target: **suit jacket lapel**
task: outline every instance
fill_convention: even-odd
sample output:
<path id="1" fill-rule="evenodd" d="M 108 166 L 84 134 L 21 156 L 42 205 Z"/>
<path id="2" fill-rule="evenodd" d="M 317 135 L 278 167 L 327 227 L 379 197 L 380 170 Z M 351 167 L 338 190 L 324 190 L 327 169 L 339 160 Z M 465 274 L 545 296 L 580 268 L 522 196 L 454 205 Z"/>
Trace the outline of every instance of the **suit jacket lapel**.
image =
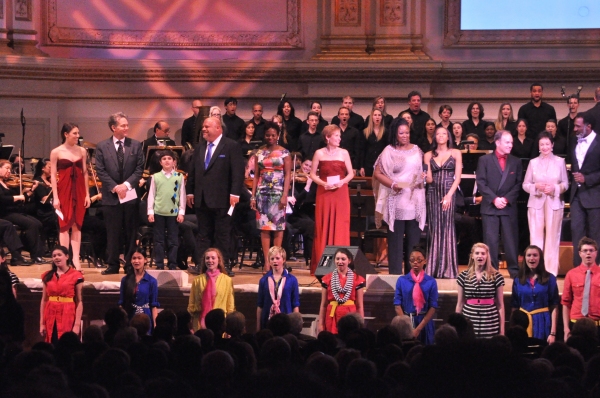
<path id="1" fill-rule="evenodd" d="M 118 162 L 116 148 L 113 139 L 112 135 L 110 139 L 109 138 L 108 150 L 106 154 L 107 158 L 108 157 L 107 161 L 108 160 L 114 164 L 115 171 L 116 170 L 118 170 Z"/>
<path id="2" fill-rule="evenodd" d="M 205 140 L 204 143 L 201 144 L 197 147 L 198 153 L 199 154 L 194 156 L 198 156 L 199 159 L 201 164 L 201 169 L 205 171 L 204 163 L 205 161 L 206 152 L 207 144 Z"/>
<path id="3" fill-rule="evenodd" d="M 509 155 L 506 160 L 505 169 L 502 173 L 502 177 L 497 189 L 499 190 L 501 188 L 509 174 L 510 166 L 511 168 L 512 159 L 510 155 Z M 498 162 L 498 167 L 500 167 L 497 157 L 495 157 L 496 161 L 497 164 Z"/>
<path id="4" fill-rule="evenodd" d="M 586 163 L 587 158 L 588 160 L 588 155 L 592 154 L 591 153 L 598 144 L 597 142 L 598 140 L 598 135 L 597 135 L 590 145 L 583 160 L 581 169 L 583 169 L 583 168 Z M 575 158 L 575 163 L 577 163 L 576 156 Z"/>

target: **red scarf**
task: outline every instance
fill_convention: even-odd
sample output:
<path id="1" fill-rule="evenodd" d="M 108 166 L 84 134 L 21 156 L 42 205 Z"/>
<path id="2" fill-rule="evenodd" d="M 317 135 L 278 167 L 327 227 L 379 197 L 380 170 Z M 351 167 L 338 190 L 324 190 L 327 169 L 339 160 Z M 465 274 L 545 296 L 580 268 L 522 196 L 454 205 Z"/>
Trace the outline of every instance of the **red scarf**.
<path id="1" fill-rule="evenodd" d="M 421 271 L 417 276 L 414 271 L 415 270 L 411 270 L 410 274 L 412 278 L 415 283 L 413 290 L 413 303 L 416 309 L 416 313 L 419 314 L 425 305 L 425 299 L 420 284 L 423 280 L 425 275 L 425 271 Z"/>
<path id="2" fill-rule="evenodd" d="M 214 271 L 207 270 L 206 275 L 207 283 L 202 295 L 201 327 L 206 328 L 205 322 L 204 322 L 206 314 L 211 311 L 214 307 L 215 300 L 216 294 L 216 279 L 221 273 L 219 269 L 215 269 Z"/>

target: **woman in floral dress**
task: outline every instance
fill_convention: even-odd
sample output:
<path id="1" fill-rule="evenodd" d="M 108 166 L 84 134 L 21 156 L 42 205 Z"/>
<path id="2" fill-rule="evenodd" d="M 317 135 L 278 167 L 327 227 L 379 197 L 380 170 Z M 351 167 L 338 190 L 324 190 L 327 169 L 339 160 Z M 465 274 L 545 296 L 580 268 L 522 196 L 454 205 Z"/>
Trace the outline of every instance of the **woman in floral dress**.
<path id="1" fill-rule="evenodd" d="M 289 156 L 289 151 L 278 144 L 280 136 L 280 130 L 278 124 L 273 122 L 265 122 L 264 145 L 258 151 L 256 155 L 255 177 L 253 184 L 251 203 L 251 209 L 256 210 L 257 226 L 261 231 L 261 242 L 265 259 L 265 265 L 264 272 L 268 272 L 270 268 L 268 257 L 268 252 L 271 245 L 271 233 L 273 233 L 273 246 L 281 246 L 284 232 L 287 201 L 287 195 L 289 191 L 290 183 L 291 160 Z"/>

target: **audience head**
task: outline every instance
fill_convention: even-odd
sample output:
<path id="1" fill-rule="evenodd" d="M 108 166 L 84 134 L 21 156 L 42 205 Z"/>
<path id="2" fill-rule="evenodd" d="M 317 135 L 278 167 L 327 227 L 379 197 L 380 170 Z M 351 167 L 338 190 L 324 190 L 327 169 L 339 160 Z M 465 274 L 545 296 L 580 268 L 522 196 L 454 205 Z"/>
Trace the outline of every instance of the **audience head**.
<path id="1" fill-rule="evenodd" d="M 302 315 L 300 312 L 293 312 L 287 315 L 290 321 L 290 331 L 293 335 L 297 336 L 302 333 L 304 323 Z"/>
<path id="2" fill-rule="evenodd" d="M 267 325 L 267 329 L 271 330 L 274 336 L 283 336 L 291 332 L 291 323 L 289 319 L 287 314 L 283 313 L 279 313 L 274 315 L 268 320 Z"/>
<path id="3" fill-rule="evenodd" d="M 435 344 L 441 346 L 451 346 L 457 344 L 459 340 L 458 334 L 456 330 L 453 326 L 447 324 L 443 324 L 435 331 L 434 338 Z"/>
<path id="4" fill-rule="evenodd" d="M 245 325 L 246 321 L 245 317 L 242 313 L 238 311 L 234 311 L 226 316 L 225 322 L 226 326 L 226 333 L 233 338 L 239 338 L 245 333 L 246 329 Z"/>
<path id="5" fill-rule="evenodd" d="M 352 331 L 358 330 L 362 327 L 362 323 L 360 321 L 355 315 L 351 314 L 347 314 L 338 320 L 337 326 L 338 332 L 338 336 L 342 341 L 346 341 L 345 340 Z"/>
<path id="6" fill-rule="evenodd" d="M 210 272 L 211 273 L 218 269 L 221 273 L 225 272 L 224 258 L 220 250 L 216 248 L 209 248 L 204 252 L 201 263 L 201 272 L 204 273 Z"/>
<path id="7" fill-rule="evenodd" d="M 211 385 L 223 385 L 227 386 L 232 382 L 235 369 L 235 364 L 233 358 L 227 351 L 216 350 L 206 354 L 202 357 L 201 368 L 201 373 L 205 381 Z"/>
<path id="8" fill-rule="evenodd" d="M 138 313 L 133 316 L 130 321 L 130 326 L 136 329 L 137 333 L 140 338 L 148 334 L 150 330 L 151 325 L 151 321 L 148 315 L 143 313 Z"/>
<path id="9" fill-rule="evenodd" d="M 212 330 L 216 339 L 220 339 L 222 337 L 225 330 L 225 312 L 219 308 L 215 308 L 207 313 L 205 318 L 205 322 L 206 328 Z"/>
<path id="10" fill-rule="evenodd" d="M 469 341 L 467 342 L 475 341 L 475 337 L 474 328 L 472 322 L 465 316 L 461 313 L 451 313 L 448 318 L 447 323 L 455 328 L 459 338 L 462 341 Z"/>
<path id="11" fill-rule="evenodd" d="M 410 340 L 414 338 L 413 329 L 412 323 L 409 317 L 405 315 L 398 315 L 393 318 L 391 322 L 391 326 L 395 328 L 398 332 L 399 336 L 401 340 Z"/>
<path id="12" fill-rule="evenodd" d="M 467 116 L 469 120 L 473 120 L 474 118 L 478 120 L 483 120 L 484 116 L 484 110 L 483 105 L 479 102 L 472 102 L 468 105 L 467 110 Z"/>

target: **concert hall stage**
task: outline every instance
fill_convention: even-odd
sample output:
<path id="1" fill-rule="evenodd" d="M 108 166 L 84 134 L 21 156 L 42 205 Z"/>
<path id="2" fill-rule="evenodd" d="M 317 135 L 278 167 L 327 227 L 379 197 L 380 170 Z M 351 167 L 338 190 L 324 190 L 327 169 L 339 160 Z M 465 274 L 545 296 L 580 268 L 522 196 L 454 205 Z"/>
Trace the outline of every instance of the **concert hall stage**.
<path id="1" fill-rule="evenodd" d="M 117 305 L 119 293 L 119 283 L 124 274 L 103 276 L 100 269 L 87 267 L 85 262 L 83 266 L 85 281 L 83 292 L 84 309 L 83 318 L 84 327 L 92 323 L 101 323 L 105 312 L 111 307 Z M 28 266 L 10 267 L 11 271 L 15 272 L 22 282 L 18 287 L 18 301 L 22 305 L 26 315 L 26 337 L 25 346 L 29 347 L 41 339 L 39 333 L 39 309 L 42 286 L 40 275 L 50 268 L 49 264 Z M 378 275 L 369 277 L 370 284 L 364 295 L 366 326 L 374 331 L 386 325 L 395 315 L 393 296 L 394 277 L 388 275 L 387 267 L 377 268 Z M 258 282 L 262 275 L 262 270 L 244 266 L 242 270 L 236 267 L 234 280 L 236 309 L 246 315 L 247 331 L 254 331 L 256 327 L 256 306 Z M 321 288 L 316 278 L 311 277 L 303 262 L 288 262 L 300 283 L 300 311 L 304 314 L 318 314 L 321 296 Z M 161 276 L 159 282 L 164 278 L 169 279 L 168 283 L 159 287 L 159 300 L 161 307 L 170 309 L 176 312 L 186 310 L 189 296 L 190 284 L 195 275 L 188 275 L 186 271 L 174 271 L 184 273 L 188 276 L 188 283 L 180 287 L 176 285 L 174 280 L 166 275 Z M 455 309 L 457 292 L 455 279 L 438 279 L 439 307 L 435 317 L 436 324 L 440 325 Z M 506 280 L 505 292 L 506 321 L 510 314 L 510 302 L 512 283 L 505 269 L 501 270 Z M 559 278 L 558 285 L 562 294 L 563 278 Z M 307 317 L 305 327 L 309 327 L 311 317 Z M 562 327 L 558 327 L 557 334 L 562 334 Z M 459 270 L 467 268 L 462 265 Z"/>

